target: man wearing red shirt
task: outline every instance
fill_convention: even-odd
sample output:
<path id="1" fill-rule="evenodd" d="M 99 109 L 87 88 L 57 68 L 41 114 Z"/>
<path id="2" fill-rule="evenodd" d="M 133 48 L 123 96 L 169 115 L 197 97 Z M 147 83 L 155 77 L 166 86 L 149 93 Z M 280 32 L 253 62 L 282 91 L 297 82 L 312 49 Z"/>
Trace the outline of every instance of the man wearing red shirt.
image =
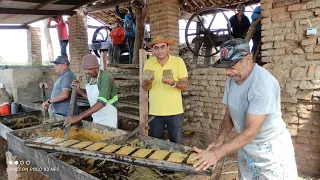
<path id="1" fill-rule="evenodd" d="M 57 29 L 59 41 L 60 41 L 61 55 L 63 55 L 67 56 L 67 53 L 66 48 L 68 44 L 68 40 L 67 23 L 63 20 L 62 16 L 55 16 L 51 18 L 47 25 L 47 28 L 55 28 Z M 53 19 L 57 24 L 53 25 L 50 25 L 50 24 Z"/>
<path id="2" fill-rule="evenodd" d="M 112 62 L 119 64 L 120 55 L 121 51 L 121 48 L 124 43 L 125 39 L 124 33 L 124 29 L 120 24 L 120 22 L 118 18 L 116 21 L 116 27 L 111 31 L 110 36 L 112 39 L 112 43 L 114 48 L 113 53 L 113 58 Z"/>

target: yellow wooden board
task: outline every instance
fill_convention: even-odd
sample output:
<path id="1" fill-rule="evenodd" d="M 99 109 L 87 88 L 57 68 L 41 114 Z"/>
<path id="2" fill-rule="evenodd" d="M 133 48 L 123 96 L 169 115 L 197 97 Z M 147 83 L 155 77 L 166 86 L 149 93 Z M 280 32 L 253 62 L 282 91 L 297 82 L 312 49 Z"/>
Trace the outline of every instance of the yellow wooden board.
<path id="1" fill-rule="evenodd" d="M 80 149 L 88 146 L 94 143 L 90 141 L 83 141 L 79 143 L 72 146 L 71 147 L 73 148 Z"/>
<path id="2" fill-rule="evenodd" d="M 52 139 L 52 137 L 40 137 L 32 141 L 38 143 L 43 143 L 41 142 L 47 141 Z"/>
<path id="3" fill-rule="evenodd" d="M 177 153 L 174 153 L 170 154 L 170 156 L 167 160 L 167 161 L 172 162 L 181 163 L 187 156 L 187 154 Z"/>
<path id="4" fill-rule="evenodd" d="M 162 160 L 170 153 L 168 151 L 158 150 L 156 151 L 148 158 L 158 160 Z"/>
<path id="5" fill-rule="evenodd" d="M 187 160 L 187 164 L 194 164 L 196 160 L 191 160 L 198 155 L 197 153 L 193 153 L 191 154 L 190 155 Z"/>
<path id="6" fill-rule="evenodd" d="M 69 140 L 65 141 L 61 143 L 58 144 L 58 146 L 65 147 L 67 147 L 75 144 L 79 142 L 79 140 Z"/>
<path id="7" fill-rule="evenodd" d="M 102 152 L 104 152 L 111 153 L 122 146 L 119 145 L 109 145 L 100 150 Z"/>
<path id="8" fill-rule="evenodd" d="M 95 143 L 86 148 L 84 149 L 91 151 L 95 151 L 107 145 L 107 143 Z"/>
<path id="9" fill-rule="evenodd" d="M 115 153 L 117 154 L 122 155 L 127 155 L 134 151 L 134 150 L 138 148 L 136 147 L 129 146 L 125 146 L 123 147 L 119 150 Z"/>
<path id="10" fill-rule="evenodd" d="M 140 149 L 137 151 L 133 154 L 132 153 L 132 157 L 138 157 L 143 158 L 147 156 L 147 155 L 151 153 L 152 149 Z"/>
<path id="11" fill-rule="evenodd" d="M 60 143 L 66 140 L 62 138 L 54 138 L 56 139 L 52 139 L 43 143 L 47 144 L 52 145 Z"/>

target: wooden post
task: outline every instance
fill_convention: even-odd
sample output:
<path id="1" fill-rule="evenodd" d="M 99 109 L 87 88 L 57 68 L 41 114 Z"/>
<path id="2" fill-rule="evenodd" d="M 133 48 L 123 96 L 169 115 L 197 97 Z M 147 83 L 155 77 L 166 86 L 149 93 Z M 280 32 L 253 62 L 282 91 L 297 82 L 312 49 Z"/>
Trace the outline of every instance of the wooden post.
<path id="1" fill-rule="evenodd" d="M 46 40 L 47 47 L 48 53 L 48 57 L 49 61 L 54 61 L 54 56 L 52 43 L 50 33 L 49 28 L 47 28 L 47 25 L 50 20 L 51 19 L 45 19 L 44 22 L 44 32 Z"/>
<path id="2" fill-rule="evenodd" d="M 143 49 L 139 49 L 139 78 L 140 82 L 139 99 L 139 108 L 140 124 L 148 120 L 148 92 L 143 90 L 142 88 L 143 78 L 143 71 L 144 65 L 147 59 L 147 52 Z M 148 136 L 148 130 L 147 126 L 140 131 L 140 134 Z"/>
<path id="3" fill-rule="evenodd" d="M 106 70 L 107 66 L 107 55 L 108 57 L 107 53 L 108 55 L 107 51 L 103 50 L 101 51 L 100 62 L 100 69 L 102 70 Z"/>
<path id="4" fill-rule="evenodd" d="M 249 30 L 245 38 L 246 41 L 249 42 L 253 36 L 256 30 L 256 26 L 259 24 L 262 19 L 262 18 L 261 14 L 258 19 L 255 19 L 257 20 L 253 22 L 250 29 Z"/>
<path id="5" fill-rule="evenodd" d="M 133 64 L 139 64 L 139 49 L 143 48 L 143 44 L 145 28 L 145 21 L 148 11 L 148 9 L 145 3 L 141 0 L 135 0 L 137 1 L 133 3 L 139 4 L 136 9 L 136 34 L 134 48 L 134 56 L 133 54 L 134 60 Z"/>

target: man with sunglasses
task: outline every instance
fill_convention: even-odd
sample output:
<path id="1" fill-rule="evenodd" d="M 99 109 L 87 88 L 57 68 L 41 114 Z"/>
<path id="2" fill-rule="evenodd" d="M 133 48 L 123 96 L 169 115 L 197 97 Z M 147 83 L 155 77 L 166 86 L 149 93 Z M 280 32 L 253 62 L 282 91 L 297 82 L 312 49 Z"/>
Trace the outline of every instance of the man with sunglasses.
<path id="1" fill-rule="evenodd" d="M 94 55 L 88 54 L 83 57 L 82 62 L 82 67 L 89 78 L 84 90 L 80 88 L 79 82 L 73 81 L 72 85 L 76 87 L 77 92 L 82 96 L 88 99 L 90 106 L 90 108 L 76 116 L 68 116 L 64 122 L 64 126 L 67 126 L 71 124 L 79 121 L 91 115 L 94 123 L 100 124 L 111 127 L 116 128 L 118 127 L 117 112 L 116 108 L 118 103 L 117 89 L 115 84 L 114 79 L 110 73 L 99 69 L 98 58 Z"/>
<path id="2" fill-rule="evenodd" d="M 249 45 L 244 39 L 232 39 L 222 44 L 220 48 L 220 59 L 212 65 L 215 67 L 226 69 L 227 78 L 223 101 L 226 106 L 226 111 L 223 119 L 220 125 L 220 131 L 216 141 L 208 146 L 206 150 L 202 150 L 194 147 L 194 150 L 199 154 L 194 158 L 197 160 L 193 166 L 198 170 L 204 170 L 215 164 L 218 160 L 227 155 L 237 151 L 239 175 L 239 179 L 297 179 L 297 172 L 293 146 L 290 134 L 286 128 L 286 125 L 282 118 L 281 112 L 280 87 L 278 82 L 272 74 L 262 67 L 253 63 Z M 238 134 L 225 143 L 225 141 L 233 128 L 235 128 Z"/>
<path id="3" fill-rule="evenodd" d="M 183 126 L 183 108 L 181 91 L 186 91 L 188 88 L 188 73 L 184 62 L 181 58 L 173 56 L 169 54 L 169 46 L 174 44 L 174 40 L 167 39 L 161 36 L 159 36 L 154 38 L 152 42 L 147 45 L 152 51 L 154 56 L 145 62 L 144 70 L 150 70 L 154 72 L 152 78 L 144 80 L 142 87 L 145 91 L 149 91 L 149 114 L 155 117 L 149 124 L 150 128 L 150 135 L 157 138 L 164 139 L 164 134 L 165 126 L 167 126 L 169 139 L 171 142 L 180 143 L 182 142 Z M 163 78 L 163 71 L 172 72 L 169 78 Z"/>

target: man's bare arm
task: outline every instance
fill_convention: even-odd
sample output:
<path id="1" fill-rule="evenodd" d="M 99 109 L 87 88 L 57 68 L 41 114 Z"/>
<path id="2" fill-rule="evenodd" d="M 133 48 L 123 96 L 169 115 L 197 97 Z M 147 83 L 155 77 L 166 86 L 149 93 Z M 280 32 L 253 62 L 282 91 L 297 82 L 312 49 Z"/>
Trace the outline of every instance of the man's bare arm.
<path id="1" fill-rule="evenodd" d="M 50 18 L 47 25 L 47 28 L 55 28 L 57 26 L 55 25 L 51 25 L 51 23 L 52 19 Z"/>
<path id="2" fill-rule="evenodd" d="M 233 138 L 228 142 L 214 149 L 213 150 L 219 159 L 240 149 L 254 140 L 254 139 L 258 133 L 266 117 L 266 115 L 259 115 L 247 114 L 246 121 L 246 129 L 244 130 Z"/>

